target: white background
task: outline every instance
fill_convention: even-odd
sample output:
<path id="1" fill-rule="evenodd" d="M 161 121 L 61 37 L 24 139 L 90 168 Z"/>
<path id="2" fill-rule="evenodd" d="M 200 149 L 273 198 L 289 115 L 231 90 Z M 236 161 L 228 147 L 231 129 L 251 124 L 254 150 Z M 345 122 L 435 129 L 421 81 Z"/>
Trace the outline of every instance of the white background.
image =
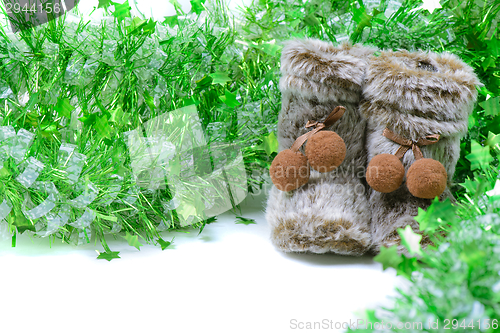
<path id="1" fill-rule="evenodd" d="M 264 218 L 266 192 L 259 196 L 246 198 L 243 204 L 242 216 L 255 219 L 257 223 L 249 225 L 236 224 L 235 213 L 226 212 L 200 234 L 165 233 L 163 237 L 168 240 L 175 236 L 174 245 L 164 251 L 152 245 L 144 245 L 140 251 L 127 245 L 125 239 L 109 240 L 110 249 L 120 252 L 121 259 L 111 261 L 97 260 L 95 249 L 102 250 L 100 244 L 89 244 L 78 247 L 60 243 L 50 244 L 48 240 L 18 236 L 17 248 L 10 248 L 10 242 L 0 242 L 0 332 L 190 332 L 273 332 L 330 332 L 343 331 L 325 327 L 319 330 L 294 329 L 293 323 L 306 325 L 307 322 L 342 323 L 358 318 L 357 311 L 391 301 L 387 297 L 395 294 L 394 286 L 403 282 L 392 269 L 382 272 L 382 266 L 369 255 L 358 258 L 334 255 L 284 254 L 274 249 L 269 240 L 269 229 Z M 154 2 L 153 18 L 176 14 L 170 2 L 143 1 L 138 7 L 147 17 Z M 80 9 L 83 13 L 90 13 L 98 1 L 82 1 Z M 180 1 L 187 13 L 190 8 L 189 1 Z M 238 3 L 233 2 L 230 8 L 235 8 Z"/>
<path id="2" fill-rule="evenodd" d="M 257 223 L 248 225 L 236 224 L 235 214 L 230 212 L 223 213 L 215 223 L 209 224 L 198 237 L 196 230 L 189 234 L 177 232 L 163 234 L 164 239 L 169 240 L 175 236 L 173 246 L 163 251 L 158 247 L 146 245 L 139 250 L 129 246 L 124 239 L 108 239 L 111 250 L 120 251 L 121 258 L 111 261 L 97 260 L 95 249 L 102 250 L 101 245 L 92 243 L 79 247 L 58 243 L 50 245 L 47 239 L 18 236 L 17 248 L 10 248 L 10 242 L 0 242 L 0 332 L 192 332 L 271 333 L 306 331 L 311 332 L 338 332 L 343 330 L 330 329 L 310 330 L 294 329 L 293 320 L 297 323 L 330 321 L 342 323 L 359 318 L 358 311 L 380 304 L 390 304 L 389 296 L 395 294 L 394 286 L 403 282 L 392 269 L 385 271 L 371 256 L 351 257 L 328 254 L 286 254 L 278 251 L 270 244 L 268 227 L 264 218 L 265 195 L 245 198 L 242 211 L 243 217 L 255 219 Z"/>

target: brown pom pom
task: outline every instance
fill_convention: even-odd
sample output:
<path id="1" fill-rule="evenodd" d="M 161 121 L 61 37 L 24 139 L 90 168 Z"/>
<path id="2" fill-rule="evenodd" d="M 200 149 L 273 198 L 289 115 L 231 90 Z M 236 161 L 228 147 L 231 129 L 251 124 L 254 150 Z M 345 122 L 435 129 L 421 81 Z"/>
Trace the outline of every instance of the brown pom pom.
<path id="1" fill-rule="evenodd" d="M 271 179 L 276 188 L 282 191 L 290 191 L 300 187 L 307 183 L 309 179 L 310 169 L 308 163 L 308 159 L 300 152 L 294 152 L 289 149 L 287 149 L 280 152 L 273 161 L 269 170 Z"/>
<path id="2" fill-rule="evenodd" d="M 408 170 L 407 175 L 407 187 L 412 195 L 419 198 L 432 199 L 437 196 L 441 195 L 446 188 L 447 182 L 447 173 L 443 165 L 439 161 L 428 158 L 422 158 L 413 163 Z"/>
<path id="3" fill-rule="evenodd" d="M 395 155 L 387 154 L 380 154 L 373 157 L 367 168 L 366 179 L 371 188 L 379 192 L 386 193 L 392 192 L 399 188 L 403 181 L 405 170 L 403 165 L 399 159 Z"/>
<path id="4" fill-rule="evenodd" d="M 345 158 L 346 152 L 346 147 L 342 138 L 336 133 L 332 131 L 320 131 L 308 139 L 305 150 L 306 155 L 312 168 L 320 172 L 330 172 L 339 166 Z"/>

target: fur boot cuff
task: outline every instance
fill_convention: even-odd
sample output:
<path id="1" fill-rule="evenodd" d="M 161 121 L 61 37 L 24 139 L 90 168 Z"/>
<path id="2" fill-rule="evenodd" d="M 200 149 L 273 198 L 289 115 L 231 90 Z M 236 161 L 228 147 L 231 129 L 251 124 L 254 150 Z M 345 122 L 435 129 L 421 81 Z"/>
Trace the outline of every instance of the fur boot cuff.
<path id="1" fill-rule="evenodd" d="M 280 88 L 283 93 L 290 93 L 307 97 L 315 96 L 320 103 L 335 99 L 354 103 L 359 101 L 365 74 L 368 56 L 374 53 L 376 49 L 356 44 L 344 43 L 337 47 L 329 43 L 314 39 L 303 39 L 289 41 L 282 50 L 281 65 L 282 77 L 280 81 Z"/>
<path id="2" fill-rule="evenodd" d="M 366 75 L 366 84 L 363 90 L 364 98 L 370 102 L 363 109 L 363 115 L 367 118 L 377 119 L 378 123 L 389 124 L 397 132 L 412 140 L 416 140 L 423 136 L 439 133 L 444 136 L 464 134 L 467 129 L 468 117 L 472 111 L 477 97 L 476 86 L 482 86 L 471 68 L 456 56 L 448 53 L 409 52 L 404 50 L 396 52 L 382 52 L 379 57 L 372 56 Z"/>

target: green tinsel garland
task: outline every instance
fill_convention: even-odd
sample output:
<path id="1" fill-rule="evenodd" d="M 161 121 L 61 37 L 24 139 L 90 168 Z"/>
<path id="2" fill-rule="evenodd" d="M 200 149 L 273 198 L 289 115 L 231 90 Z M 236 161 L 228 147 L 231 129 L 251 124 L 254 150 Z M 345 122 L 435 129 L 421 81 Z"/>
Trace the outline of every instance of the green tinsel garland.
<path id="1" fill-rule="evenodd" d="M 106 245 L 104 234 L 122 235 L 135 247 L 139 238 L 165 246 L 166 242 L 160 237 L 160 231 L 194 227 L 202 230 L 205 224 L 214 221 L 216 215 L 228 209 L 236 208 L 248 193 L 263 186 L 262 175 L 277 147 L 273 129 L 279 105 L 275 99 L 262 100 L 262 94 L 276 89 L 269 73 L 248 73 L 249 62 L 243 62 L 244 46 L 234 43 L 235 32 L 223 3 L 207 4 L 205 12 L 167 18 L 162 22 L 129 17 L 127 1 L 100 23 L 84 22 L 77 16 L 69 14 L 41 26 L 21 31 L 19 36 L 2 32 L 0 49 L 2 68 L 0 76 L 0 97 L 4 105 L 0 112 L 0 179 L 0 236 L 11 237 L 14 246 L 17 233 L 29 232 L 37 236 L 57 238 L 77 244 L 88 242 L 94 234 L 106 251 L 98 257 L 108 259 L 117 256 Z M 252 88 L 242 86 L 236 81 L 257 81 L 268 80 Z"/>

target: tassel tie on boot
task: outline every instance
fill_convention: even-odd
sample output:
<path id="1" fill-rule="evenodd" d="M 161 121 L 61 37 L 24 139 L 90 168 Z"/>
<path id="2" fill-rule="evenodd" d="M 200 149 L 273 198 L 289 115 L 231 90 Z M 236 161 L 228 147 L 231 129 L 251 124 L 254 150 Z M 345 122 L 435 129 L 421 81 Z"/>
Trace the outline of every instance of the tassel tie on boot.
<path id="1" fill-rule="evenodd" d="M 371 188 L 379 192 L 385 193 L 389 193 L 394 191 L 400 187 L 403 181 L 405 170 L 401 160 L 407 151 L 411 148 L 415 157 L 415 161 L 408 170 L 406 177 L 406 184 L 408 189 L 413 196 L 426 199 L 431 199 L 442 194 L 446 188 L 447 178 L 447 174 L 445 168 L 439 161 L 429 158 L 424 158 L 422 153 L 419 147 L 433 144 L 438 142 L 440 138 L 438 134 L 426 136 L 415 141 L 409 140 L 397 134 L 387 128 L 383 130 L 383 135 L 392 141 L 401 145 L 394 155 L 388 154 L 380 154 L 375 156 L 369 163 L 366 174 L 366 179 Z"/>
<path id="2" fill-rule="evenodd" d="M 297 138 L 290 149 L 283 150 L 275 157 L 270 168 L 270 176 L 272 181 L 276 188 L 282 191 L 292 191 L 304 185 L 308 182 L 310 173 L 310 167 L 319 172 L 330 172 L 339 166 L 345 158 L 346 152 L 346 147 L 342 138 L 336 133 L 332 131 L 320 131 L 332 125 L 341 118 L 345 111 L 345 107 L 337 106 L 330 114 L 324 122 L 307 122 L 306 128 L 315 127 L 312 131 L 306 133 Z M 307 141 L 304 155 L 299 151 L 300 147 Z"/>

